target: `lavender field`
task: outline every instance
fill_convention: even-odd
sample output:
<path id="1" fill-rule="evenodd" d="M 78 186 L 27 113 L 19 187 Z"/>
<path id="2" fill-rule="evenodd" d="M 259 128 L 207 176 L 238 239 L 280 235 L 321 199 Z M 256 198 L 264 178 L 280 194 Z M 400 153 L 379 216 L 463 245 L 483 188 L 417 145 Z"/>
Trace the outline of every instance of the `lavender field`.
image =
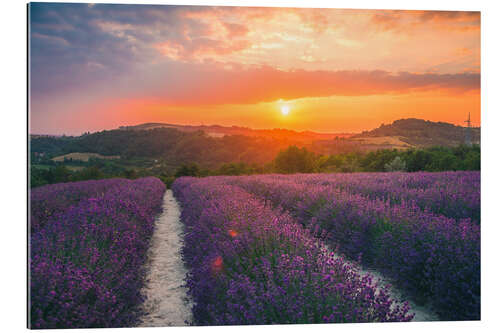
<path id="1" fill-rule="evenodd" d="M 274 175 L 233 177 L 181 178 L 174 183 L 173 190 L 183 207 L 182 218 L 186 226 L 185 260 L 190 268 L 188 285 L 195 303 L 194 316 L 198 324 L 237 324 L 398 321 L 411 320 L 411 311 L 385 294 L 377 292 L 369 278 L 360 278 L 355 267 L 344 262 L 344 258 L 357 261 L 364 267 L 374 269 L 390 279 L 409 299 L 433 309 L 441 320 L 480 320 L 480 172 L 445 172 L 441 173 L 385 173 Z"/>
<path id="2" fill-rule="evenodd" d="M 31 228 L 29 249 L 30 286 L 29 291 L 30 309 L 29 318 L 31 328 L 124 327 L 134 325 L 140 315 L 139 306 L 144 300 L 139 291 L 143 284 L 144 262 L 154 228 L 154 218 L 160 211 L 165 186 L 158 178 L 144 178 L 133 181 L 124 179 L 89 181 L 44 186 L 31 191 Z"/>
<path id="3" fill-rule="evenodd" d="M 151 281 L 157 290 L 163 285 L 186 285 L 192 314 L 182 316 L 193 320 L 186 324 L 203 325 L 370 322 L 429 320 L 416 314 L 416 306 L 426 308 L 435 315 L 435 320 L 480 320 L 480 172 L 445 172 L 440 173 L 379 173 L 268 175 L 251 176 L 181 177 L 172 184 L 172 191 L 179 205 L 171 203 L 168 209 L 180 209 L 181 213 L 169 212 L 170 220 L 180 224 L 163 230 L 178 230 L 180 252 L 158 253 L 162 240 L 157 233 L 155 257 L 175 255 L 181 258 L 188 273 L 171 273 L 180 281 Z M 118 327 L 139 325 L 145 314 L 141 306 L 147 297 L 140 292 L 145 283 L 147 255 L 161 210 L 165 187 L 156 177 L 135 180 L 117 179 L 49 185 L 31 191 L 30 278 L 30 318 L 32 328 Z M 379 280 L 365 270 L 376 272 L 385 279 Z M 388 282 L 400 291 L 396 297 Z M 168 274 L 152 274 L 169 280 Z M 154 294 L 169 295 L 168 289 Z M 167 317 L 170 322 L 180 322 Z"/>

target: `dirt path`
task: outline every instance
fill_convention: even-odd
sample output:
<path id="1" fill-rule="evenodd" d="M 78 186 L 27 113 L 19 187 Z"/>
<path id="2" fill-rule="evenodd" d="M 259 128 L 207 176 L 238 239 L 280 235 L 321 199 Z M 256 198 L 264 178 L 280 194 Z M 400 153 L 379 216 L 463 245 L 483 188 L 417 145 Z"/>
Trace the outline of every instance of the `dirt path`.
<path id="1" fill-rule="evenodd" d="M 358 265 L 352 262 L 343 256 L 335 254 L 336 257 L 341 257 L 348 265 L 356 268 L 358 273 L 362 276 L 369 274 L 372 276 L 374 282 L 380 285 L 390 285 L 389 292 L 390 297 L 395 300 L 401 302 L 408 301 L 410 308 L 410 313 L 416 314 L 415 315 L 412 321 L 418 322 L 423 321 L 439 321 L 438 315 L 428 306 L 420 306 L 405 297 L 403 292 L 397 288 L 393 286 L 392 281 L 381 274 L 377 271 L 372 269 L 364 269 Z M 328 251 L 333 251 L 328 247 L 326 247 Z"/>
<path id="2" fill-rule="evenodd" d="M 374 277 L 374 281 L 379 281 L 385 285 L 391 285 L 389 292 L 390 296 L 394 299 L 403 302 L 408 301 L 410 308 L 410 313 L 414 313 L 415 315 L 412 321 L 417 321 L 415 322 L 424 321 L 439 321 L 439 318 L 436 313 L 426 306 L 421 306 L 417 305 L 412 301 L 405 298 L 403 293 L 398 289 L 392 286 L 392 282 L 388 279 L 383 276 L 378 272 L 374 270 L 367 270 L 359 269 L 359 273 L 362 275 L 370 274 Z"/>
<path id="3" fill-rule="evenodd" d="M 147 297 L 143 307 L 147 314 L 141 318 L 142 322 L 139 326 L 147 327 L 156 326 L 183 326 L 192 321 L 191 303 L 187 296 L 187 290 L 183 285 L 187 271 L 181 258 L 182 238 L 182 225 L 180 221 L 180 208 L 170 189 L 164 194 L 163 212 L 156 221 L 156 227 L 148 254 L 146 285 L 141 292 Z"/>
<path id="4" fill-rule="evenodd" d="M 183 285 L 187 271 L 181 259 L 182 237 L 182 224 L 180 220 L 180 208 L 170 189 L 164 194 L 163 212 L 156 221 L 156 227 L 148 255 L 146 285 L 141 292 L 147 297 L 143 307 L 147 314 L 141 318 L 142 322 L 139 326 L 147 327 L 178 326 L 183 326 L 192 321 L 191 303 L 187 295 L 187 290 Z M 429 307 L 419 306 L 409 300 L 411 311 L 415 316 L 413 321 L 436 321 L 440 319 Z M 372 274 L 374 281 L 379 281 L 383 284 L 392 284 L 389 280 L 376 271 L 359 268 L 358 271 L 360 275 Z M 390 298 L 401 301 L 406 300 L 402 292 L 394 287 L 390 287 Z M 356 265 L 344 258 L 345 262 L 352 266 Z"/>

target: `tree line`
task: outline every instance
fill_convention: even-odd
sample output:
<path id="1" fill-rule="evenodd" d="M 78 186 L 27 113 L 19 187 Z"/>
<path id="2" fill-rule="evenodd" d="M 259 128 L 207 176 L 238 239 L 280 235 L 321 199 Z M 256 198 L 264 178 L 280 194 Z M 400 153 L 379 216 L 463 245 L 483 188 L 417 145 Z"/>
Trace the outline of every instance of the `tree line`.
<path id="1" fill-rule="evenodd" d="M 85 165 L 77 170 L 72 170 L 63 163 L 55 163 L 44 168 L 31 167 L 30 174 L 31 187 L 62 182 L 119 177 L 132 179 L 147 176 L 157 176 L 169 186 L 177 177 L 188 176 L 201 177 L 223 175 L 245 175 L 271 173 L 291 174 L 296 173 L 360 172 L 427 171 L 480 170 L 480 149 L 479 145 L 467 146 L 463 145 L 455 147 L 435 147 L 403 150 L 389 149 L 384 149 L 368 152 L 354 152 L 325 155 L 318 154 L 293 145 L 279 151 L 270 163 L 253 163 L 237 162 L 221 163 L 216 167 L 212 168 L 203 166 L 196 162 L 178 163 L 177 167 L 153 166 L 140 166 L 128 167 L 115 161 L 89 159 L 89 163 L 79 163 Z"/>

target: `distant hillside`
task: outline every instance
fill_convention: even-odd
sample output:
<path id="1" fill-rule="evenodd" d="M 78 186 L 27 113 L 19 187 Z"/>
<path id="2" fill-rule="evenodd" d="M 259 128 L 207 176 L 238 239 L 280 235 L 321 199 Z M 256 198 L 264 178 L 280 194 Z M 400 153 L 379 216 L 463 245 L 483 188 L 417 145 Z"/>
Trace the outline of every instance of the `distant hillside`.
<path id="1" fill-rule="evenodd" d="M 279 146 L 294 145 L 304 146 L 317 153 L 326 154 L 339 153 L 353 151 L 372 151 L 380 149 L 403 149 L 436 146 L 454 147 L 465 143 L 466 128 L 443 122 L 434 122 L 412 118 L 397 120 L 388 125 L 383 124 L 379 127 L 370 131 L 365 131 L 359 134 L 343 133 L 319 133 L 308 131 L 299 132 L 285 129 L 269 129 L 259 130 L 243 127 L 234 126 L 206 125 L 195 126 L 191 125 L 182 125 L 163 123 L 148 123 L 132 126 L 121 126 L 119 130 L 138 131 L 165 128 L 174 129 L 186 133 L 203 132 L 210 138 L 221 138 L 225 136 L 241 136 L 259 138 L 279 142 Z M 480 128 L 471 128 L 471 143 L 480 144 Z"/>
<path id="2" fill-rule="evenodd" d="M 304 131 L 300 132 L 286 129 L 253 129 L 245 127 L 233 126 L 207 125 L 201 125 L 197 126 L 191 125 L 182 125 L 163 123 L 145 123 L 140 125 L 130 126 L 122 126 L 118 128 L 121 130 L 149 130 L 159 128 L 172 128 L 184 132 L 191 132 L 202 131 L 211 137 L 221 137 L 229 135 L 240 135 L 252 137 L 260 137 L 270 139 L 285 140 L 296 143 L 311 143 L 318 140 L 330 140 L 336 138 L 345 138 L 353 135 L 353 133 L 320 133 L 309 131 Z"/>
<path id="3" fill-rule="evenodd" d="M 279 151 L 293 145 L 304 147 L 313 153 L 327 155 L 344 153 L 373 151 L 383 149 L 404 149 L 434 146 L 457 146 L 464 143 L 466 128 L 445 123 L 439 123 L 416 119 L 402 119 L 376 129 L 347 137 L 343 137 L 339 134 L 326 134 L 310 132 L 299 132 L 281 129 L 255 130 L 241 127 L 207 126 L 191 126 L 151 123 L 111 130 L 85 134 L 77 137 L 65 136 L 30 136 L 31 159 L 33 164 L 48 163 L 50 159 L 62 160 L 71 158 L 75 163 L 83 156 L 100 157 L 107 160 L 120 157 L 115 163 L 124 163 L 131 160 L 138 161 L 152 161 L 166 165 L 173 169 L 182 164 L 194 162 L 205 168 L 215 168 L 225 163 L 244 163 L 261 165 L 271 162 Z M 480 143 L 480 128 L 472 128 L 472 143 Z"/>
<path id="4" fill-rule="evenodd" d="M 32 155 L 32 161 L 37 162 L 41 160 L 75 155 L 66 155 L 72 153 L 97 154 L 107 159 L 120 157 L 124 160 L 148 159 L 160 161 L 175 168 L 181 164 L 195 162 L 204 167 L 213 168 L 223 163 L 242 162 L 249 164 L 262 164 L 270 162 L 280 150 L 290 146 L 290 141 L 238 135 L 231 135 L 220 137 L 210 136 L 201 131 L 181 131 L 177 129 L 160 127 L 148 130 L 114 130 L 97 132 L 76 137 L 35 137 L 30 139 L 30 146 Z"/>
<path id="5" fill-rule="evenodd" d="M 426 147 L 439 145 L 440 146 L 457 146 L 465 143 L 466 127 L 458 126 L 449 123 L 428 121 L 420 119 L 411 118 L 407 119 L 396 120 L 392 124 L 387 125 L 383 124 L 379 127 L 370 131 L 365 131 L 360 134 L 352 136 L 349 140 L 364 140 L 367 142 L 374 141 L 376 137 L 379 141 L 383 137 L 396 139 L 403 143 L 401 146 L 407 145 L 409 147 Z M 471 128 L 471 142 L 474 144 L 480 144 L 480 128 Z"/>

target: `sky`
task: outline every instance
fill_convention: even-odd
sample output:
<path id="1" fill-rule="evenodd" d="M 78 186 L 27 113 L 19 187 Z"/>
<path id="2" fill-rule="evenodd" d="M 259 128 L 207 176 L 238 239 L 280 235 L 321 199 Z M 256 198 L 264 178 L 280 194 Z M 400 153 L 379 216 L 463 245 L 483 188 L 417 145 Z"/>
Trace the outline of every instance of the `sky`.
<path id="1" fill-rule="evenodd" d="M 149 122 L 161 122 L 177 124 L 243 126 L 254 128 L 282 128 L 323 132 L 358 132 L 375 128 L 401 118 L 417 118 L 463 125 L 469 113 L 474 126 L 480 126 L 480 12 L 416 11 L 191 6 L 31 3 L 29 11 L 30 75 L 30 134 L 78 134 Z"/>

